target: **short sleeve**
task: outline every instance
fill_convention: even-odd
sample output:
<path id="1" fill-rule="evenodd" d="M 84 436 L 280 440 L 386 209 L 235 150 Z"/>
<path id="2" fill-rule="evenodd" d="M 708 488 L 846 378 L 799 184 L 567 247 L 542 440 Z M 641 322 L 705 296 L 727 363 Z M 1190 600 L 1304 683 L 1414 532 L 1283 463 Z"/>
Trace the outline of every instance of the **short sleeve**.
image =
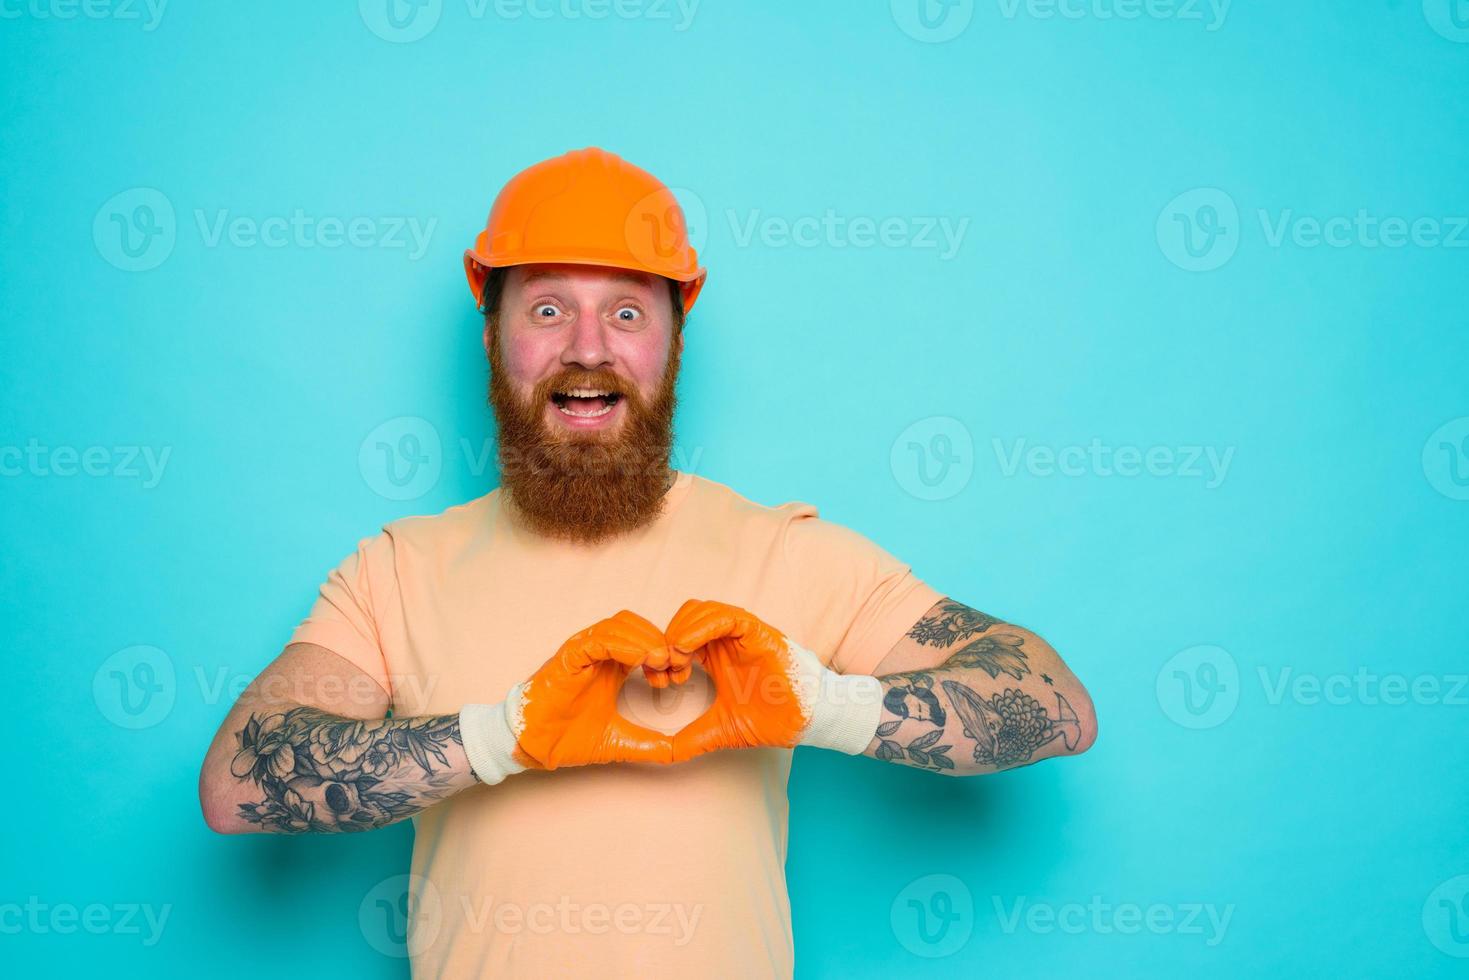
<path id="1" fill-rule="evenodd" d="M 845 674 L 870 674 L 901 638 L 943 595 L 913 574 L 911 567 L 859 533 L 837 523 L 821 519 L 812 505 L 789 504 L 791 518 L 785 529 L 784 552 L 795 578 L 794 587 L 798 598 L 797 621 L 804 624 L 805 638 L 797 638 L 833 669 Z"/>
<path id="2" fill-rule="evenodd" d="M 290 639 L 289 643 L 310 643 L 327 649 L 349 661 L 374 679 L 391 697 L 393 693 L 378 628 L 383 601 L 395 593 L 392 539 L 384 532 L 372 538 L 363 539 L 355 552 L 330 571 L 307 618 L 298 625 Z"/>

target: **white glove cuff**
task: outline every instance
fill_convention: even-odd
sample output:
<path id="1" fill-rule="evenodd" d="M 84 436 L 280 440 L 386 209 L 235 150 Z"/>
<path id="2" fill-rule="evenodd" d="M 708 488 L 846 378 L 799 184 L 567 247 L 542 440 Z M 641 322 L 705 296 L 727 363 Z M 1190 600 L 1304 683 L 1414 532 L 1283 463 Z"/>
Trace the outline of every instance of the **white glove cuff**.
<path id="1" fill-rule="evenodd" d="M 511 722 L 518 722 L 524 684 L 517 684 L 507 695 L 506 700 L 494 705 L 467 704 L 460 711 L 460 731 L 464 749 L 473 771 L 482 783 L 493 785 L 503 781 L 506 777 L 523 771 L 526 767 L 515 761 L 513 754 L 517 741 Z"/>
<path id="2" fill-rule="evenodd" d="M 810 719 L 799 744 L 835 750 L 851 755 L 862 754 L 874 737 L 881 718 L 883 689 L 878 677 L 863 675 L 842 675 L 822 664 L 815 654 L 795 643 L 789 642 L 802 677 L 801 689 L 803 704 L 810 712 Z"/>

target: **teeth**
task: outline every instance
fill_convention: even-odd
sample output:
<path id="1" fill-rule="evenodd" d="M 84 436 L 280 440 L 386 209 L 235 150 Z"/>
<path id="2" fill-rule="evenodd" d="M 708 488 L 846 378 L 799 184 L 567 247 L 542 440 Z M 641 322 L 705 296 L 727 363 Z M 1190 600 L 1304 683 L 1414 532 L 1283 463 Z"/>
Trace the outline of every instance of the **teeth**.
<path id="1" fill-rule="evenodd" d="M 563 414 L 574 417 L 581 418 L 593 418 L 602 416 L 612 411 L 613 406 L 608 405 L 599 410 L 587 411 L 575 411 L 565 406 L 557 405 L 557 409 Z"/>
<path id="2" fill-rule="evenodd" d="M 606 396 L 612 394 L 608 390 L 588 388 L 575 388 L 557 393 L 566 396 L 587 398 L 591 397 Z"/>

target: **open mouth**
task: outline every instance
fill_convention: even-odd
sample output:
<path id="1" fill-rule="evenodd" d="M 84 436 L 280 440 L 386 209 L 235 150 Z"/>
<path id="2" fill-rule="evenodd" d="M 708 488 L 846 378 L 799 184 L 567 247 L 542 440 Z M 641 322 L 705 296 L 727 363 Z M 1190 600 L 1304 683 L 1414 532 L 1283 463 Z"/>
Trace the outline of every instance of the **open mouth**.
<path id="1" fill-rule="evenodd" d="M 610 413 L 623 396 L 619 393 L 597 388 L 573 388 L 563 391 L 556 391 L 551 394 L 551 400 L 562 414 L 578 419 L 592 419 L 601 417 Z"/>

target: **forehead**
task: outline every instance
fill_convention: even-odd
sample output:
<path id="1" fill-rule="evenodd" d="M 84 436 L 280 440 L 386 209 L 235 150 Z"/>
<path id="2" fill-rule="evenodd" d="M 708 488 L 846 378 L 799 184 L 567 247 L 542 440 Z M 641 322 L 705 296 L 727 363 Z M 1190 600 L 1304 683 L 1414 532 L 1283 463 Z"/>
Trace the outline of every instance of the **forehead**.
<path id="1" fill-rule="evenodd" d="M 506 286 L 523 290 L 536 287 L 549 288 L 555 287 L 654 290 L 658 277 L 631 270 L 603 266 L 568 264 L 530 264 L 510 268 Z"/>

